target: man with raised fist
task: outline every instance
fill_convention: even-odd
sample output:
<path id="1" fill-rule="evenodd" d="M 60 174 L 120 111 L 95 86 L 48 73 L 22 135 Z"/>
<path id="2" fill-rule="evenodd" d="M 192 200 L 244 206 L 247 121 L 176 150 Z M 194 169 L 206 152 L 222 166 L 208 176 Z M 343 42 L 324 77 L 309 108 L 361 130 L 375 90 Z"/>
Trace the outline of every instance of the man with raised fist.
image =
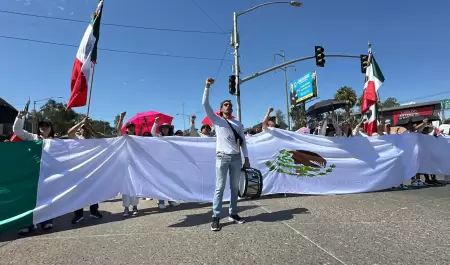
<path id="1" fill-rule="evenodd" d="M 249 168 L 250 166 L 243 125 L 238 121 L 232 118 L 232 104 L 230 100 L 223 101 L 220 105 L 220 117 L 215 114 L 209 103 L 209 91 L 211 86 L 214 82 L 213 78 L 207 78 L 202 102 L 206 113 L 213 125 L 214 123 L 217 138 L 216 143 L 216 186 L 213 201 L 213 220 L 211 226 L 211 230 L 216 231 L 220 231 L 220 214 L 222 206 L 223 195 L 228 173 L 230 177 L 230 187 L 231 193 L 230 197 L 229 220 L 241 224 L 246 221 L 237 214 L 237 207 L 239 183 L 242 166 L 241 150 L 244 157 L 244 167 Z"/>

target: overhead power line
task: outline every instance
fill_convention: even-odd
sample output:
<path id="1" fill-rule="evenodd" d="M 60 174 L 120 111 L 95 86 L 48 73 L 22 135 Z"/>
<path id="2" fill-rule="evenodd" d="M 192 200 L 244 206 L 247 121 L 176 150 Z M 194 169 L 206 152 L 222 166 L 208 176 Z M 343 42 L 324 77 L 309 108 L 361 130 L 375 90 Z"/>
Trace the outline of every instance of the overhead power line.
<path id="1" fill-rule="evenodd" d="M 210 20 L 211 21 L 222 31 L 222 34 L 226 34 L 226 32 L 211 18 L 206 11 L 203 10 L 200 5 L 199 5 L 193 0 L 191 0 L 193 4 L 205 14 Z"/>
<path id="2" fill-rule="evenodd" d="M 124 50 L 113 49 L 103 48 L 98 48 L 98 50 L 121 53 L 132 54 L 152 56 L 165 57 L 175 58 L 190 59 L 202 60 L 217 61 L 222 61 L 227 59 L 221 58 L 215 58 L 203 57 L 189 56 L 175 55 L 155 53 L 144 52 Z M 14 40 L 31 42 L 58 46 L 73 47 L 77 48 L 80 46 L 76 45 L 68 44 L 45 41 L 44 41 L 33 39 L 21 38 L 8 36 L 0 35 L 0 38 Z"/>
<path id="3" fill-rule="evenodd" d="M 160 28 L 140 26 L 126 25 L 122 24 L 106 23 L 102 22 L 101 25 L 106 26 L 128 28 L 146 30 L 162 31 L 175 32 L 189 33 L 210 34 L 218 34 L 223 35 L 228 33 L 222 31 L 221 29 L 222 32 L 207 31 L 195 30 L 173 29 L 165 28 Z M 10 14 L 14 15 L 32 17 L 55 20 L 66 21 L 80 23 L 85 23 L 86 25 L 90 21 L 86 21 L 73 19 L 54 17 L 41 15 L 37 15 L 17 12 L 10 11 L 4 10 L 0 10 L 0 13 Z"/>

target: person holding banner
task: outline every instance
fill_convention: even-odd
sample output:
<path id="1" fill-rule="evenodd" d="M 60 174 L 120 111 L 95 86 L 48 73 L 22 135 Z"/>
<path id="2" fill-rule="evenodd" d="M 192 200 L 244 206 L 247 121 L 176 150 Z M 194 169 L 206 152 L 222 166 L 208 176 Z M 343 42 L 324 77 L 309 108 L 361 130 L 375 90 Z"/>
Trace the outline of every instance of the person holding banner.
<path id="1" fill-rule="evenodd" d="M 220 117 L 215 114 L 209 103 L 209 92 L 210 86 L 214 83 L 214 79 L 207 78 L 202 103 L 208 118 L 214 124 L 217 135 L 216 146 L 216 184 L 213 202 L 213 218 L 211 226 L 212 231 L 221 231 L 220 220 L 220 215 L 222 206 L 223 194 L 228 174 L 230 177 L 230 187 L 231 193 L 230 197 L 229 220 L 241 224 L 246 221 L 237 214 L 237 207 L 239 183 L 242 166 L 241 150 L 244 156 L 244 168 L 250 168 L 248 154 L 243 125 L 238 121 L 232 118 L 232 104 L 230 100 L 223 101 L 220 105 Z"/>
<path id="2" fill-rule="evenodd" d="M 135 196 L 125 195 L 127 194 L 122 194 L 123 207 L 124 207 L 123 217 L 127 217 L 131 214 L 129 209 L 131 205 L 132 207 L 132 215 L 134 216 L 138 214 L 138 209 L 137 207 L 139 199 Z M 121 112 L 119 120 L 117 126 L 117 136 L 121 136 L 123 135 L 122 130 L 123 120 L 126 114 L 126 112 Z M 129 122 L 125 125 L 126 130 L 126 134 L 129 135 L 136 135 L 135 127 L 136 129 L 135 123 Z"/>
<path id="3" fill-rule="evenodd" d="M 55 134 L 54 129 L 51 122 L 43 120 L 38 123 L 38 133 L 36 134 L 30 133 L 23 129 L 24 118 L 27 114 L 27 111 L 20 111 L 15 121 L 13 126 L 13 130 L 14 134 L 20 138 L 25 141 L 32 141 L 48 139 L 53 139 Z M 41 223 L 41 228 L 44 230 L 49 230 L 53 228 L 53 219 L 51 219 Z M 28 227 L 22 228 L 19 232 L 20 235 L 28 234 L 37 228 L 36 224 Z"/>
<path id="4" fill-rule="evenodd" d="M 68 132 L 68 139 L 82 139 L 99 138 L 99 134 L 95 131 L 89 123 L 87 117 L 80 122 L 71 128 Z M 100 204 L 96 203 L 89 206 L 90 210 L 90 214 L 91 218 L 96 219 L 100 219 L 103 217 L 99 210 L 99 205 Z M 83 209 L 79 209 L 74 212 L 74 217 L 71 222 L 74 224 L 80 223 L 79 222 L 84 219 L 84 214 Z"/>

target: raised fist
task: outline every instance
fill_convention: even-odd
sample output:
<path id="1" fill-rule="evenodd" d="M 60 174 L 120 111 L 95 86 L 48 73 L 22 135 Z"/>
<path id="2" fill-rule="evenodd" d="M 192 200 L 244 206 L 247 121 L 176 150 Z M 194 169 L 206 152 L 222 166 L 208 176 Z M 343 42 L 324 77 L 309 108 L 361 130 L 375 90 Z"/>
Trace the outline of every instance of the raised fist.
<path id="1" fill-rule="evenodd" d="M 215 80 L 212 78 L 208 78 L 206 81 L 206 85 L 209 86 L 213 84 L 214 84 Z"/>

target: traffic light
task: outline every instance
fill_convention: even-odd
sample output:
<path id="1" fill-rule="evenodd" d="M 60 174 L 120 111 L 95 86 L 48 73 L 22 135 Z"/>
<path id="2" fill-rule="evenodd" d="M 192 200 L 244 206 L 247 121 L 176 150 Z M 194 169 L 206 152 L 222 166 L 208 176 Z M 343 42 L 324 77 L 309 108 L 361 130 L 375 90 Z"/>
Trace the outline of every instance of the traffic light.
<path id="1" fill-rule="evenodd" d="M 316 66 L 320 67 L 324 67 L 326 60 L 325 62 L 324 48 L 321 46 L 315 46 L 315 54 Z"/>
<path id="2" fill-rule="evenodd" d="M 368 68 L 369 63 L 368 59 L 369 59 L 368 55 L 360 55 L 361 67 L 361 73 L 365 74 L 366 72 L 367 66 Z"/>
<path id="3" fill-rule="evenodd" d="M 230 77 L 229 75 L 229 92 L 231 95 L 235 95 L 236 93 L 237 84 L 236 83 L 236 77 L 235 75 L 231 75 Z"/>

